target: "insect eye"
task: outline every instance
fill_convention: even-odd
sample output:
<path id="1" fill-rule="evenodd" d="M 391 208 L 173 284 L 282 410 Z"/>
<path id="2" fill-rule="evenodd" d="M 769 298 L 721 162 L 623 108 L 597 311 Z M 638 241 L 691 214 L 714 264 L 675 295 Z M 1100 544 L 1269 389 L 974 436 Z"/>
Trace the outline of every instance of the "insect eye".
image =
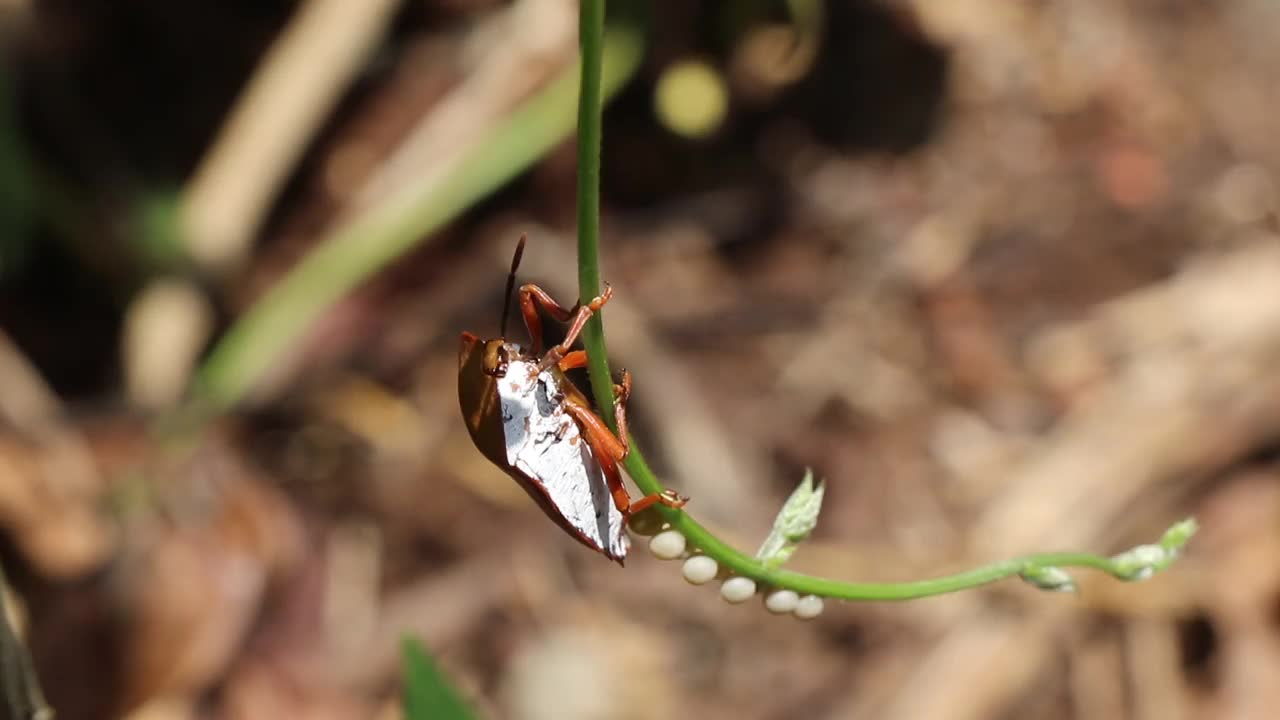
<path id="1" fill-rule="evenodd" d="M 494 341 L 486 346 L 484 358 L 484 370 L 486 374 L 496 377 L 503 377 L 506 373 L 510 360 L 508 352 L 501 341 Z"/>

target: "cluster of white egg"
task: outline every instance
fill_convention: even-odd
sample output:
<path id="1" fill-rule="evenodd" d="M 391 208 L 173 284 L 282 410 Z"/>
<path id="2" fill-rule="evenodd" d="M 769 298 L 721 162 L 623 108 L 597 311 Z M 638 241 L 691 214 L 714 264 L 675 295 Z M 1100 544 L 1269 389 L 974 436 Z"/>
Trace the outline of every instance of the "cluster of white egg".
<path id="1" fill-rule="evenodd" d="M 706 555 L 689 551 L 686 538 L 678 531 L 671 529 L 664 529 L 652 536 L 648 543 L 649 550 L 656 557 L 663 560 L 684 560 L 682 571 L 684 579 L 693 585 L 703 585 L 723 576 L 720 588 L 721 598 L 732 604 L 742 604 L 758 593 L 757 583 L 750 578 L 726 573 L 722 575 L 720 567 L 716 560 Z M 801 596 L 792 590 L 782 589 L 772 589 L 764 594 L 764 607 L 772 614 L 791 614 L 798 618 L 807 620 L 817 617 L 824 608 L 823 598 L 813 595 Z"/>

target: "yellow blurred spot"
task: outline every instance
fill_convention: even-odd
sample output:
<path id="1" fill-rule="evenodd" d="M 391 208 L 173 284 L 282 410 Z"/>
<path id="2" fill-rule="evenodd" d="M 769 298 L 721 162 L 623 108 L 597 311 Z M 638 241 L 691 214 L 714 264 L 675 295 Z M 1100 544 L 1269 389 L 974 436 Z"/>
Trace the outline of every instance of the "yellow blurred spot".
<path id="1" fill-rule="evenodd" d="M 728 100 L 725 82 L 718 71 L 703 61 L 687 60 L 672 64 L 662 75 L 658 82 L 655 93 L 655 103 L 657 114 L 665 126 L 673 132 L 686 137 L 699 138 L 707 136 L 720 127 L 726 113 Z"/>

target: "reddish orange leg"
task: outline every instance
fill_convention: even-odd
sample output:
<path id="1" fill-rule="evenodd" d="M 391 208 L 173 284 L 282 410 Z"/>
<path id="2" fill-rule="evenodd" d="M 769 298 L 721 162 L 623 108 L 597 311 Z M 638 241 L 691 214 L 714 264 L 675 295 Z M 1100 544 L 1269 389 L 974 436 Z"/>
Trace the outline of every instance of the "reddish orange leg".
<path id="1" fill-rule="evenodd" d="M 573 369 L 586 368 L 588 361 L 587 355 L 585 350 L 576 350 L 568 353 L 560 360 L 558 365 L 560 370 L 566 372 Z"/>
<path id="2" fill-rule="evenodd" d="M 614 383 L 613 388 L 615 411 L 620 427 L 622 440 L 626 445 L 625 418 L 625 404 L 629 398 L 631 390 L 631 376 L 629 371 L 623 370 L 622 384 Z M 588 357 L 585 350 L 576 350 L 568 353 L 559 361 L 558 366 L 562 372 L 586 367 L 588 363 Z"/>
<path id="3" fill-rule="evenodd" d="M 572 309 L 566 309 L 539 286 L 532 284 L 525 284 L 518 289 L 518 301 L 523 319 L 531 338 L 533 354 L 542 355 L 542 331 L 541 320 L 537 311 L 537 305 L 541 305 L 552 317 L 561 322 L 568 322 L 579 310 L 577 303 Z"/>
<path id="4" fill-rule="evenodd" d="M 570 351 L 571 347 L 592 315 L 600 310 L 612 296 L 612 288 L 606 284 L 603 293 L 584 306 L 577 305 L 571 310 L 566 310 L 540 288 L 534 285 L 521 286 L 519 293 L 521 310 L 532 339 L 533 354 L 541 354 L 541 323 L 536 311 L 535 302 L 541 305 L 558 320 L 570 322 L 563 341 L 547 351 L 539 365 L 540 369 L 545 369 L 558 364 Z"/>
<path id="5" fill-rule="evenodd" d="M 681 508 L 688 502 L 688 498 L 680 495 L 672 490 L 668 489 L 661 493 L 657 493 L 646 496 L 630 504 L 629 508 L 623 512 L 629 518 L 656 504 L 674 508 Z"/>
<path id="6" fill-rule="evenodd" d="M 626 406 L 629 400 L 632 388 L 632 376 L 628 370 L 622 369 L 622 384 L 613 384 L 615 420 L 618 430 L 618 436 L 623 446 L 623 455 L 618 458 L 619 461 L 624 460 L 629 451 L 629 431 L 626 412 Z"/>
<path id="7" fill-rule="evenodd" d="M 621 384 L 615 385 L 615 413 L 619 431 L 616 436 L 596 414 L 586 407 L 573 402 L 566 402 L 564 408 L 579 424 L 587 441 L 598 461 L 617 509 L 629 518 L 635 514 L 655 504 L 676 508 L 684 506 L 688 499 L 670 490 L 645 496 L 633 502 L 623 483 L 618 463 L 629 454 L 629 443 L 625 407 L 631 391 L 631 374 L 624 370 Z"/>

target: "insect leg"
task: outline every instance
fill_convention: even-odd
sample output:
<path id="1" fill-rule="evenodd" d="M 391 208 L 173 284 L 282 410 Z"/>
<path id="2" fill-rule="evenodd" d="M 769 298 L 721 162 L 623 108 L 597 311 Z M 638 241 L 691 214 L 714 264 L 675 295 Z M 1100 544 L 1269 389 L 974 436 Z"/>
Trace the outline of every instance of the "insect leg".
<path id="1" fill-rule="evenodd" d="M 602 471 L 617 510 L 628 515 L 631 504 L 630 497 L 622 481 L 618 463 L 627 453 L 628 448 L 614 435 L 600 418 L 588 408 L 575 402 L 565 402 L 564 409 L 579 423 L 584 441 L 588 443 Z"/>
<path id="2" fill-rule="evenodd" d="M 587 363 L 587 355 L 585 350 L 576 350 L 568 353 L 559 361 L 558 366 L 561 371 L 566 371 L 586 367 Z"/>
<path id="3" fill-rule="evenodd" d="M 687 504 L 689 498 L 680 495 L 672 490 L 668 489 L 660 493 L 648 495 L 630 504 L 629 509 L 624 512 L 629 518 L 655 504 L 673 508 L 680 508 Z"/>
<path id="4" fill-rule="evenodd" d="M 562 372 L 587 367 L 588 357 L 585 350 L 575 350 L 568 353 L 559 361 L 558 366 Z M 623 383 L 614 383 L 613 388 L 615 400 L 615 406 L 620 402 L 625 403 L 629 397 L 631 389 L 631 379 L 629 371 L 623 370 Z M 621 412 L 621 408 L 615 407 L 616 412 Z"/>
<path id="5" fill-rule="evenodd" d="M 592 315 L 597 312 L 609 301 L 613 293 L 612 288 L 606 283 L 603 293 L 584 306 L 577 306 L 573 313 L 570 325 L 562 342 L 548 350 L 540 364 L 540 368 L 544 369 L 557 364 L 563 357 L 569 353 L 571 347 Z"/>
<path id="6" fill-rule="evenodd" d="M 538 304 L 549 313 L 552 317 L 561 322 L 568 322 L 579 309 L 579 305 L 575 304 L 574 308 L 566 309 L 539 286 L 532 284 L 525 284 L 518 289 L 518 301 L 523 319 L 530 336 L 534 354 L 542 354 L 542 331 L 541 322 L 537 309 Z"/>
<path id="7" fill-rule="evenodd" d="M 578 424 L 582 430 L 583 435 L 597 456 L 607 456 L 616 462 L 626 457 L 628 448 L 607 426 L 602 419 L 589 408 L 579 402 L 567 399 L 564 404 L 564 409 Z"/>
<path id="8" fill-rule="evenodd" d="M 629 452 L 629 433 L 626 412 L 626 405 L 630 397 L 632 386 L 632 378 L 630 372 L 624 368 L 622 372 L 622 384 L 614 384 L 614 403 L 615 419 L 618 429 L 618 437 L 622 446 L 622 454 L 618 459 L 623 461 Z"/>
<path id="9" fill-rule="evenodd" d="M 686 504 L 688 499 L 670 490 L 645 496 L 633 502 L 622 481 L 618 463 L 628 455 L 629 447 L 626 432 L 625 403 L 630 394 L 631 386 L 630 374 L 624 371 L 622 384 L 616 387 L 615 409 L 621 438 L 610 431 L 601 418 L 588 408 L 575 402 L 565 402 L 564 409 L 580 424 L 584 440 L 589 444 L 599 463 L 617 509 L 628 517 L 654 504 L 661 504 L 668 507 L 679 508 Z"/>
<path id="10" fill-rule="evenodd" d="M 615 418 L 619 431 L 616 436 L 622 446 L 622 454 L 619 459 L 624 459 L 629 450 L 629 437 L 625 407 L 630 397 L 632 385 L 632 377 L 629 371 L 624 369 L 622 373 L 622 382 L 613 384 Z M 568 352 L 559 362 L 558 366 L 561 371 L 565 371 L 582 368 L 586 366 L 588 358 L 586 351 L 582 350 Z"/>

